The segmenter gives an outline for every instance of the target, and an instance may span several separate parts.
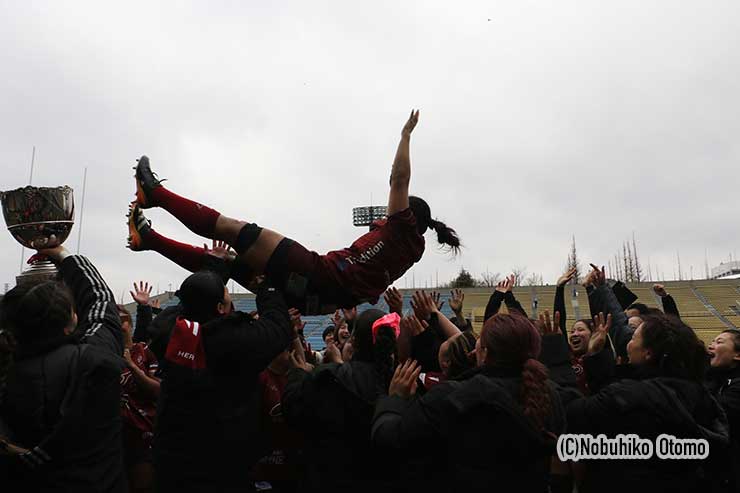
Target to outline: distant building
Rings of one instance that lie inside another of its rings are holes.
[[[729,262],[720,263],[720,265],[712,269],[711,276],[712,279],[740,279],[740,261],[733,261]]]

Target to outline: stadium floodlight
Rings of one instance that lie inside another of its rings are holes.
[[[387,207],[385,206],[365,206],[361,207],[357,207],[353,208],[353,222],[354,226],[369,226],[376,220],[386,217]]]

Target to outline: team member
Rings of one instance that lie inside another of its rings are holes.
[[[136,167],[137,203],[129,215],[129,247],[133,250],[155,250],[191,271],[198,270],[204,250],[169,240],[156,233],[141,212],[141,208],[162,207],[171,213],[192,231],[204,237],[225,241],[235,249],[239,257],[231,271],[232,278],[246,286],[254,275],[266,273],[275,284],[284,290],[289,305],[298,308],[303,314],[330,313],[337,307],[353,307],[368,301],[374,302],[392,282],[399,278],[415,263],[421,259],[425,246],[423,234],[429,229],[436,231],[438,241],[457,251],[460,243],[455,231],[433,218],[428,203],[417,197],[408,197],[411,172],[409,151],[411,134],[418,121],[419,111],[412,112],[404,127],[391,172],[387,219],[377,223],[375,228],[355,241],[350,247],[320,255],[278,233],[247,222],[227,217],[212,209],[177,195],[163,187],[151,171],[148,158],[142,155]]]

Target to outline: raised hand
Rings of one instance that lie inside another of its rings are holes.
[[[594,318],[594,329],[588,344],[587,354],[591,355],[599,352],[604,348],[612,321],[612,315],[608,314],[605,320],[603,312],[601,312],[596,316]]]
[[[401,319],[400,326],[401,332],[407,334],[412,337],[414,337],[424,332],[429,326],[427,322],[422,320],[418,320],[417,316],[412,314],[408,316]]]
[[[441,300],[441,296],[440,292],[432,291],[430,295],[435,302],[437,306],[438,310],[441,310],[445,302],[443,301],[439,301]]]
[[[409,138],[411,134],[418,122],[419,116],[419,110],[412,110],[410,115],[402,130],[402,137]]]
[[[220,259],[228,261],[232,261],[236,258],[236,254],[225,241],[213,240],[211,249],[207,244],[204,244],[204,249],[207,254],[211,255]]]
[[[343,323],[343,319],[339,309],[337,309],[333,315],[331,319],[334,326],[338,329],[341,325]]]
[[[146,282],[140,281],[138,287],[135,281],[133,284],[133,291],[130,291],[130,294],[135,302],[140,305],[148,305],[150,302],[150,297],[153,286],[151,286]]]
[[[450,298],[448,303],[450,307],[455,314],[461,314],[463,306],[464,298],[464,292],[460,289],[455,289],[450,292]]]
[[[417,317],[421,320],[430,320],[432,313],[437,313],[439,310],[437,304],[429,294],[423,291],[416,291],[412,297],[411,305]]]
[[[661,297],[665,297],[669,295],[662,284],[654,284],[653,286],[653,290],[657,295]]]
[[[577,268],[573,267],[558,278],[557,285],[558,287],[563,286],[573,279],[576,273]]]
[[[298,368],[302,369],[307,372],[311,372],[314,367],[309,363],[305,360],[305,355],[293,349],[289,354],[291,364],[294,368]]]
[[[335,342],[331,342],[327,344],[325,349],[323,363],[342,363],[343,361],[341,353],[337,346]]]
[[[398,396],[403,398],[407,398],[415,394],[417,387],[417,381],[422,369],[415,360],[408,360],[401,365],[397,366],[392,379],[390,383],[388,392],[389,396]]]
[[[544,314],[539,314],[539,320],[541,325],[543,329],[543,336],[551,335],[560,334],[560,311],[555,311],[553,320],[551,320],[549,311],[545,310]]]
[[[301,318],[301,314],[298,310],[294,308],[290,308],[288,311],[290,317],[294,332],[296,336],[301,332],[302,332],[307,322],[303,322]]]
[[[57,264],[61,263],[66,257],[70,255],[69,251],[62,245],[51,248],[43,249],[44,248],[38,249],[38,255],[44,256],[48,258],[53,262]]]
[[[394,312],[403,317],[403,298],[399,290],[394,287],[389,287],[384,294],[384,299],[387,304],[389,308],[389,312],[393,313]]]
[[[603,265],[600,270],[599,267],[593,264],[590,264],[593,270],[589,276],[591,284],[593,284],[596,288],[606,283],[605,267]]]
[[[516,280],[515,276],[513,274],[507,277],[506,277],[501,281],[497,284],[497,286],[495,290],[504,293],[512,291]]]
[[[151,298],[149,304],[153,309],[160,309],[161,307],[161,303],[159,299],[155,299],[151,300]]]

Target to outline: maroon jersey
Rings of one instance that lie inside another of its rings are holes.
[[[420,373],[419,377],[423,384],[426,390],[430,390],[434,386],[447,380],[443,372],[429,372],[427,373]]]
[[[281,481],[294,480],[300,478],[299,457],[303,443],[302,436],[287,425],[282,414],[281,405],[282,394],[287,383],[287,375],[279,375],[268,368],[259,373],[257,390],[261,403],[261,420],[272,448],[270,454],[264,457],[254,466],[253,478],[257,481]]]
[[[426,247],[424,237],[418,233],[415,217],[412,210],[408,208],[390,216],[385,220],[376,222],[377,227],[359,238],[348,248],[327,253],[325,257],[335,271],[337,280],[360,304],[367,301],[374,304],[390,284],[401,277],[412,265],[420,260]]]
[[[590,390],[589,392],[583,361],[585,354],[577,357],[571,353],[570,357],[571,361],[571,365],[575,374],[576,378],[576,382],[579,389],[584,395],[590,395]]]
[[[124,421],[127,425],[141,431],[142,437],[151,439],[154,419],[156,412],[156,399],[140,389],[130,369],[126,368],[121,375],[121,414]],[[158,368],[158,363],[156,358],[146,345],[142,343],[136,343],[130,349],[131,358],[136,365],[150,377],[154,376]]]
[[[165,361],[193,370],[201,370],[206,368],[206,359],[202,333],[200,323],[187,320],[178,316],[167,346],[165,357]]]

